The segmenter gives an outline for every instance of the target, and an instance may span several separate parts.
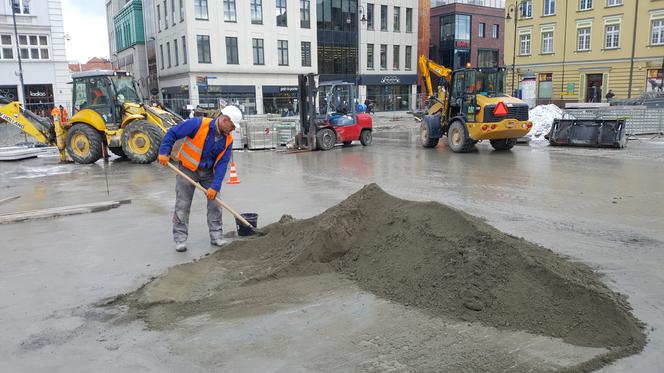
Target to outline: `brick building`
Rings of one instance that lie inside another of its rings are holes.
[[[111,70],[112,66],[110,61],[106,59],[97,57],[93,57],[84,64],[78,63],[69,63],[69,72],[77,72],[93,70]]]
[[[474,67],[490,67],[503,66],[504,31],[505,17],[503,2],[488,1],[481,5],[476,1],[470,2],[461,0],[451,1],[432,1],[432,7],[430,11],[430,24],[431,36],[429,53],[430,58],[441,64],[455,69],[465,67],[468,62]]]

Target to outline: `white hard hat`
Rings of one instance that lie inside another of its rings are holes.
[[[232,105],[228,105],[221,110],[221,114],[229,117],[235,126],[235,127],[239,128],[242,120],[242,114],[241,110],[237,107]]]

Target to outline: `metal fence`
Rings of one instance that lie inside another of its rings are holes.
[[[632,135],[664,134],[664,109],[659,109],[647,108],[643,106],[610,106],[612,107],[593,108],[563,109],[563,119],[600,119],[605,120],[626,119],[626,134]]]

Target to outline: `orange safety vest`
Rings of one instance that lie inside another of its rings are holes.
[[[66,107],[63,107],[63,109],[61,115],[61,121],[62,123],[66,123],[68,118],[68,111]]]
[[[51,113],[51,117],[52,117],[56,115],[59,117],[63,116],[62,115],[60,111],[59,107],[55,106],[52,110]]]
[[[212,119],[208,118],[202,118],[201,126],[193,138],[187,136],[184,141],[178,154],[178,158],[185,167],[193,171],[196,171],[200,163],[202,152],[206,138],[207,137]],[[213,166],[213,170],[215,168],[217,163],[222,157],[231,145],[233,141],[233,136],[229,133],[226,137],[226,144],[225,148],[217,157]]]

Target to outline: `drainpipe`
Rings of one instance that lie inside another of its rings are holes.
[[[568,4],[569,0],[566,0],[565,6],[565,10],[564,17],[565,15],[564,38],[563,53],[562,66],[561,89],[560,94],[561,102],[563,99],[563,94],[565,91],[565,73],[566,51],[567,37],[568,9]],[[579,96],[581,93],[580,91]]]
[[[634,64],[635,52],[636,41],[637,25],[638,18],[639,0],[636,0],[635,4],[634,23],[632,46],[630,65],[629,83],[628,90],[628,98],[631,98],[632,93],[633,75]]]

